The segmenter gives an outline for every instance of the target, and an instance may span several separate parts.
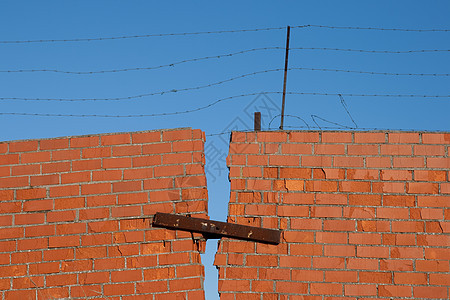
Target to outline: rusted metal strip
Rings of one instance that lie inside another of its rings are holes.
[[[253,241],[272,244],[279,244],[281,232],[280,230],[268,229],[257,227],[236,224],[209,220],[200,218],[188,217],[180,215],[161,213],[158,212],[153,219],[153,226],[195,232],[204,234],[206,238],[213,238],[228,237],[243,240]]]

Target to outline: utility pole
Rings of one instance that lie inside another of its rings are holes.
[[[282,102],[281,119],[280,130],[283,130],[284,118],[285,103],[286,89],[287,74],[288,64],[289,47],[290,31],[290,26],[287,26],[287,31],[286,48],[285,61],[284,78],[283,89]]]

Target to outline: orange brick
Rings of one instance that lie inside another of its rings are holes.
[[[64,184],[76,183],[83,182],[88,182],[91,180],[91,176],[90,172],[72,172],[70,173],[65,173],[61,174],[61,183]]]
[[[306,181],[305,184],[305,189],[306,191],[319,192],[333,192],[337,191],[338,186],[336,181]]]
[[[79,159],[81,158],[80,151],[81,150],[61,150],[57,151],[52,151],[52,161],[72,160]]]
[[[353,258],[349,257],[351,258],[346,258],[347,265],[347,269],[364,270],[378,270],[378,259],[373,259],[357,258]]]
[[[447,171],[450,167],[450,158],[436,158],[430,157],[426,159],[426,165],[428,168],[447,169]]]
[[[381,207],[377,208],[377,218],[386,219],[409,219],[409,210],[406,208],[394,208]]]
[[[193,135],[192,130],[188,129],[184,130],[176,130],[164,131],[162,134],[163,141],[183,140],[187,140],[192,139]]]
[[[61,149],[68,148],[69,146],[69,141],[66,137],[65,139],[55,139],[41,140],[40,143],[40,150],[48,150]]]
[[[438,194],[439,192],[439,188],[438,184],[434,183],[424,182],[409,182],[411,183],[407,183],[406,188],[407,186],[407,193],[422,194]]]
[[[422,142],[425,144],[449,144],[450,142],[450,135],[447,133],[423,133],[422,136]]]
[[[369,192],[371,191],[371,187],[370,182],[358,181],[342,181],[340,182],[339,183],[339,191],[344,192],[352,192],[356,193]]]
[[[393,160],[393,167],[396,168],[423,168],[425,165],[424,159],[420,157],[410,157],[412,158],[406,157],[394,157]]]
[[[302,156],[301,159],[301,166],[320,167],[331,167],[331,162],[332,160],[330,156]]]
[[[59,163],[54,163],[42,164],[42,172],[43,174],[50,173],[57,173],[66,172],[70,171],[71,166],[70,162],[57,162]],[[73,169],[74,171],[76,170],[74,169]]]
[[[364,296],[373,296],[377,295],[377,285],[365,285],[360,284],[356,285],[345,285],[344,288],[344,294],[347,296],[359,296],[357,297]]]
[[[425,273],[413,273],[409,272],[407,273],[399,272],[395,272],[394,275],[394,283],[397,284],[415,284],[413,285],[420,284],[426,284],[427,282],[427,274]]]
[[[344,268],[345,260],[344,258],[340,257],[313,257],[313,268],[318,269],[316,268],[323,269],[331,269]]]
[[[17,152],[21,152],[36,151],[38,148],[38,141],[20,141],[16,142],[13,142],[9,143],[9,151],[10,153]]]
[[[411,156],[412,154],[412,149],[413,149],[411,145],[387,144],[389,145],[381,145],[380,150],[380,154],[383,155],[390,155],[388,156],[398,155]]]
[[[311,217],[321,217],[319,218],[328,217],[342,217],[342,209],[341,207],[333,206],[314,206],[316,207],[311,207]]]
[[[345,145],[341,144],[336,144],[338,145],[332,144],[318,144],[314,146],[314,154],[319,154],[319,155],[323,154],[328,155],[344,155],[345,153]]]
[[[103,161],[103,168],[106,169],[125,168],[130,168],[132,164],[132,158],[128,157],[122,157],[118,158],[104,158]]]
[[[381,178],[382,180],[399,181],[403,181],[412,180],[412,171],[406,170],[382,170],[381,173]]]
[[[415,143],[419,143],[420,141],[420,133],[415,133],[417,132],[411,133],[404,132],[396,133],[391,132],[389,133],[388,134],[388,139],[389,143]]]
[[[368,246],[357,246],[357,257],[381,258],[388,258],[389,256],[389,249],[388,247]]]
[[[352,135],[354,135],[350,132],[334,132],[324,131],[326,132],[322,132],[322,142],[325,143],[351,143],[352,141]]]
[[[348,145],[347,148],[347,154],[350,155],[360,155],[364,156],[371,155],[378,155],[379,153],[378,146],[376,145]]]
[[[277,207],[278,215],[278,216],[282,216],[301,217],[305,217],[309,216],[309,208],[305,206],[306,207],[298,206],[293,206],[281,205]]]
[[[312,154],[312,145],[308,144],[281,144],[281,153],[284,154],[298,154],[296,155],[303,154]],[[265,144],[268,145],[272,145],[270,144]]]
[[[285,281],[280,281],[276,282],[276,292],[279,293],[289,293],[302,294],[306,294],[308,290],[308,284],[306,283],[297,282]]]
[[[329,231],[354,231],[356,228],[356,222],[353,220],[324,220],[324,224],[323,229]]]
[[[414,155],[433,156],[444,156],[445,154],[445,147],[443,146],[422,145],[421,145],[415,145],[414,148]]]
[[[92,170],[101,169],[102,167],[102,163],[100,159],[95,159],[93,160],[89,160],[73,161],[72,164],[72,171],[77,171]]]
[[[328,282],[357,282],[357,272],[355,271],[325,271],[325,281]]]
[[[448,298],[448,296],[447,287],[442,287],[422,286],[416,286],[414,287],[413,288],[413,294],[415,298],[424,298],[441,299]]]
[[[389,157],[367,157],[365,158],[366,162],[366,167],[371,168],[390,168],[392,164],[391,163],[391,158]]]
[[[299,156],[279,155],[271,155],[269,158],[269,164],[272,166],[299,166],[300,158]]]
[[[329,257],[334,256],[351,256],[351,257],[355,256],[356,251],[355,246],[347,245],[325,245],[324,248],[324,255]]]
[[[308,132],[304,131],[306,132],[291,132],[288,134],[289,142],[309,143],[312,143],[319,142],[319,132]]]
[[[19,154],[8,154],[6,155],[0,155],[0,165],[5,165],[18,164],[19,162]]]
[[[316,194],[316,201],[315,199],[316,204],[341,205],[348,204],[347,195],[339,194],[331,194],[319,193],[321,194]],[[312,205],[312,202],[308,202],[311,203]]]
[[[20,160],[22,164],[34,163],[41,162],[45,162],[50,161],[51,157],[51,152],[33,152],[31,153],[22,153],[21,156]],[[0,163],[1,165],[2,156],[0,156]],[[12,156],[11,158],[15,157],[16,156]]]
[[[381,132],[357,132],[354,134],[355,139],[355,143],[385,143],[386,141],[386,134]]]
[[[45,214],[43,213],[29,213],[25,214],[16,214],[15,217],[15,225],[22,225],[35,224],[44,223],[45,219]]]
[[[96,158],[111,157],[111,152],[112,154],[111,147],[97,147],[95,148],[87,148],[82,150],[82,158],[86,159],[87,158]]]
[[[93,136],[91,137],[79,137],[71,138],[70,141],[70,147],[73,148],[92,147],[99,146],[99,142],[100,138],[99,136]]]
[[[59,179],[59,175],[55,174],[56,175],[43,175],[31,176],[30,179],[30,184],[31,186],[50,185],[56,185],[60,183]]]
[[[361,157],[351,157],[345,156],[347,157],[343,157],[335,156],[337,157],[333,157],[333,166],[338,167],[363,167],[364,165],[364,159]]]

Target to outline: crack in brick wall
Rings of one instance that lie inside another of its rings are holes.
[[[151,227],[151,218],[157,211],[207,217],[207,197],[203,147],[205,136],[201,130],[182,129],[72,137],[52,139],[5,142],[0,145],[0,299],[85,299],[90,298],[115,299],[204,299],[203,283],[204,271],[200,258],[205,242],[201,235],[184,232]]]
[[[227,162],[230,169],[231,192],[228,221],[248,225],[283,229],[282,243],[276,246],[230,239],[221,239],[214,263],[219,268],[219,292],[222,300],[255,299],[415,299],[419,298],[448,299],[450,282],[449,268],[450,252],[450,185],[449,180],[450,158],[450,133],[388,132],[340,132],[294,131],[290,132],[233,132]]]

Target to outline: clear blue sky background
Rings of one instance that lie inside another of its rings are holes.
[[[245,29],[292,26],[307,24],[393,28],[450,29],[450,1],[245,1],[13,1],[0,1],[0,41],[89,38],[135,35]],[[54,69],[72,71],[87,71],[156,66],[195,58],[226,54],[248,49],[266,47],[285,47],[285,29],[267,31],[158,37],[84,42],[0,44],[0,71],[26,69]],[[0,97],[45,98],[101,98],[122,97],[202,86],[245,74],[284,67],[284,50],[261,50],[233,56],[185,63],[159,69],[90,75],[79,75],[44,72],[22,73],[0,73]],[[210,135],[231,129],[248,130],[252,125],[251,113],[255,110],[263,112],[263,127],[268,128],[269,121],[279,113],[281,94],[268,94],[268,98],[256,95],[231,99],[197,112],[160,117],[125,118],[12,116],[0,115],[0,141],[182,127],[198,128]],[[168,93],[126,101],[103,101],[65,102],[0,100],[0,112],[67,114],[107,114],[112,115],[149,114],[182,111],[204,106],[222,98],[248,93],[281,92],[283,71],[272,71],[201,89]],[[450,76],[395,76],[334,72],[293,70],[288,73],[288,92],[313,92],[339,94],[401,94],[450,95]],[[344,97],[347,107],[359,128],[412,129],[416,130],[449,131],[450,98]],[[391,54],[314,50],[291,50],[289,65],[293,68],[319,68],[398,73],[450,73],[450,52]],[[310,27],[291,29],[291,47],[318,47],[394,51],[440,49],[450,50],[450,32],[421,32],[345,30]],[[285,128],[305,126],[340,127],[317,118],[314,124],[311,115],[349,127],[355,126],[337,96],[287,95],[286,114],[297,117],[286,117]],[[226,220],[229,188],[225,163],[228,134],[207,137],[207,161],[210,217],[217,220]],[[217,299],[217,274],[212,266],[217,241],[209,241],[203,260],[207,271],[206,287],[208,299]],[[279,118],[275,118],[271,127],[275,130],[279,125]]]

